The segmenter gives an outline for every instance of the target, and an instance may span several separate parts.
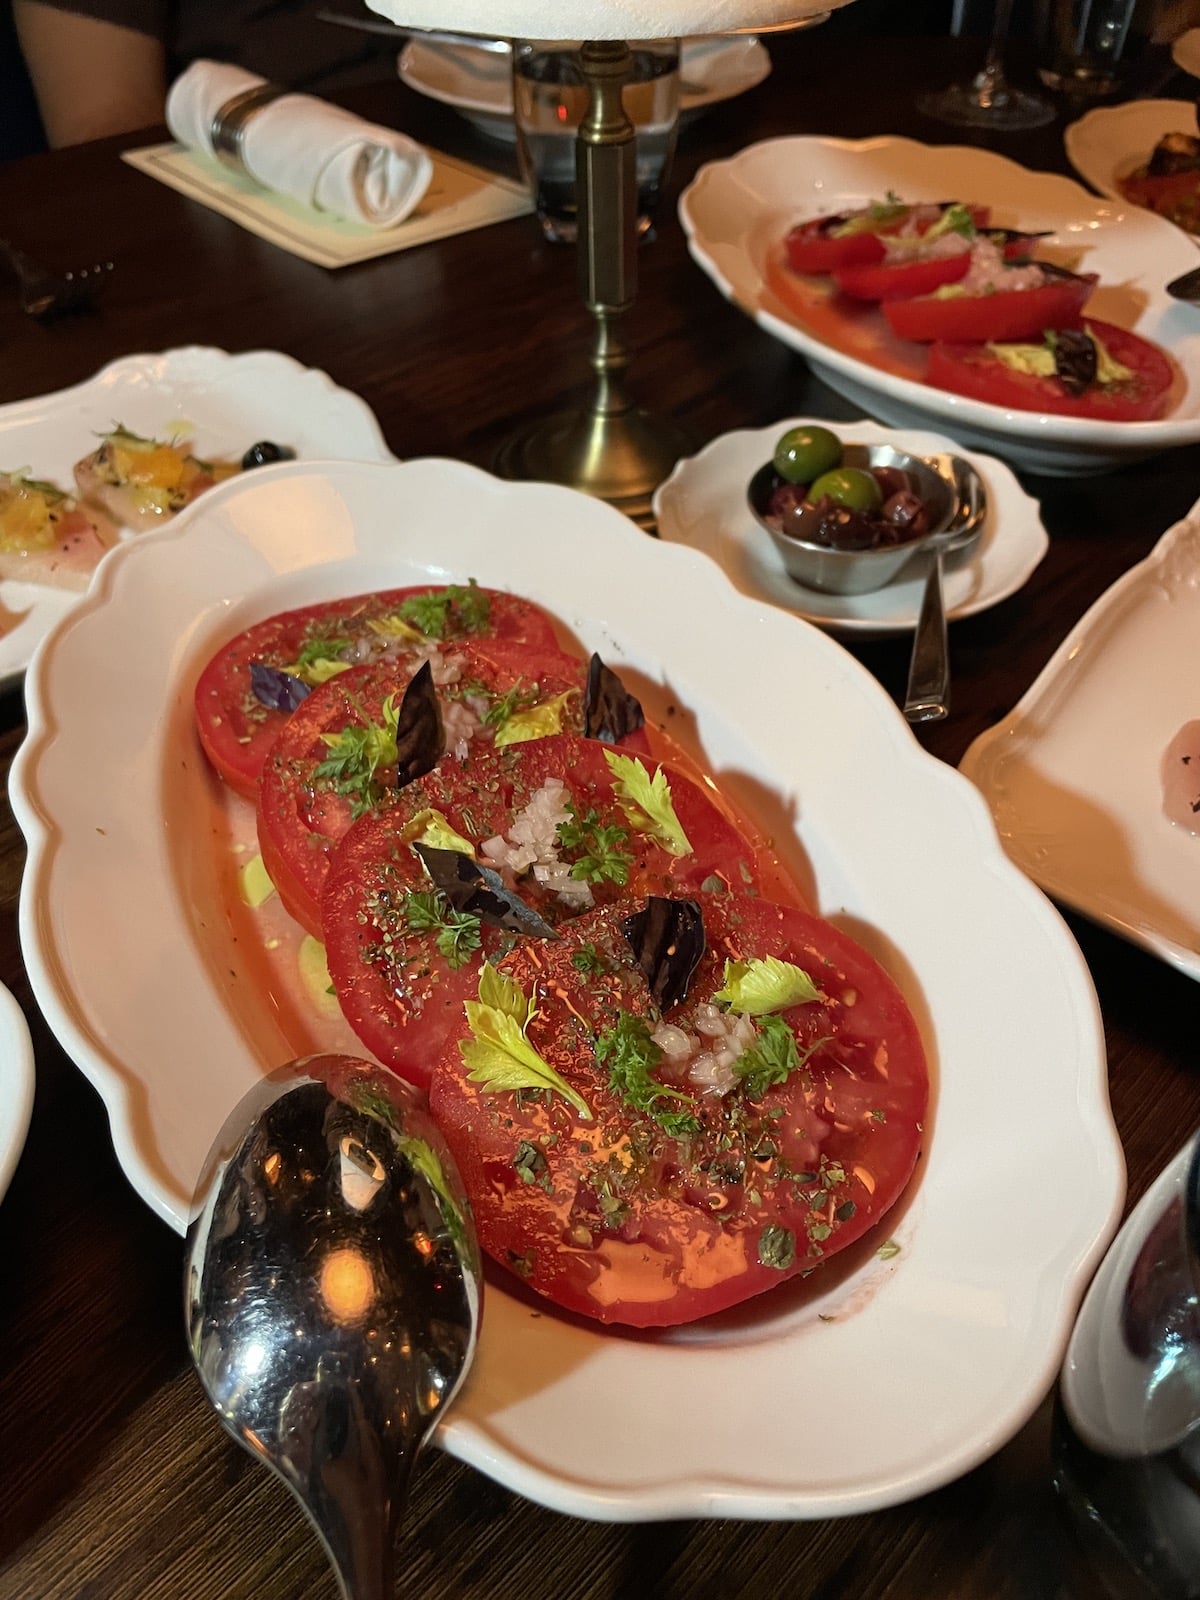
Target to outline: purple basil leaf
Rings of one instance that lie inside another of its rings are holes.
[[[252,692],[260,702],[271,709],[289,713],[295,710],[312,691],[312,687],[298,677],[283,670],[252,660],[249,664]]]
[[[434,767],[445,751],[445,737],[440,705],[434,688],[430,663],[426,661],[410,681],[405,691],[398,714],[396,733],[397,753],[397,788],[401,788],[426,774]]]
[[[644,909],[622,920],[621,929],[648,984],[651,996],[664,1014],[685,998],[694,972],[706,949],[706,937],[700,906],[694,901],[650,896]]]
[[[626,690],[619,676],[604,664],[598,654],[594,653],[590,658],[584,701],[584,732],[587,737],[614,744],[643,726],[645,718],[640,702]]]
[[[461,852],[415,843],[413,847],[418,853],[435,885],[454,909],[471,913],[490,923],[512,931],[545,938],[557,938],[553,928],[518,896],[508,889],[500,875],[492,869],[483,867]]]

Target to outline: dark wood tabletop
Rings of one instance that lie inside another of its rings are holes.
[[[31,998],[16,927],[24,843],[6,805],[0,808],[0,976],[25,1008],[34,1034],[39,1082],[29,1140],[0,1213],[0,1600],[333,1600],[335,1587],[313,1534],[283,1488],[229,1441],[204,1403],[185,1348],[181,1310],[181,1242],[138,1198],[117,1167],[101,1102],[53,1039]],[[452,455],[488,468],[513,426],[544,416],[586,391],[589,334],[568,249],[546,245],[529,217],[333,273],[288,255],[122,164],[119,151],[154,135],[70,149],[0,168],[2,232],[56,266],[109,257],[117,267],[101,312],[43,326],[24,316],[0,283],[0,403],[82,381],[113,357],[189,344],[281,349],[364,397],[397,456]],[[921,1600],[944,1596],[1039,1600],[1096,1595],[1099,1581],[1078,1567],[1051,1485],[1051,1397],[993,1458],[935,1494],[868,1516],[818,1522],[709,1521],[608,1525],[549,1512],[435,1450],[421,1467],[401,1543],[397,1595],[460,1600],[642,1597]],[[637,393],[687,428],[697,443],[795,414],[856,415],[788,350],[725,301],[689,259],[672,203],[700,164],[777,133],[907,134],[933,142],[974,142],[917,115],[913,92],[973,65],[979,49],[965,42],[880,39],[817,31],[772,43],[776,71],[761,88],[715,107],[684,129],[658,240],[640,252],[640,295],[629,321]],[[1041,502],[1051,550],[1019,594],[952,628],[954,714],[916,736],[949,764],[1014,706],[1071,626],[1200,494],[1200,447],[1108,474],[1076,479],[1022,478]],[[1115,1115],[1128,1160],[1131,1204],[1200,1120],[1200,987],[1108,932],[1069,916],[1100,993]],[[355,106],[438,147],[511,172],[511,157],[455,114],[395,83],[357,92]],[[985,142],[1032,167],[1065,171],[1061,116],[1051,127]],[[910,640],[897,637],[849,646],[892,695],[903,694]],[[0,747],[5,773],[24,732],[21,692],[0,697]]]

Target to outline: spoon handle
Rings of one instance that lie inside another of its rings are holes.
[[[905,717],[912,723],[940,720],[949,713],[949,670],[946,622],[942,586],[942,555],[939,547],[934,553],[929,569],[914,638],[904,710]]]

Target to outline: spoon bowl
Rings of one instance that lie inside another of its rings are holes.
[[[324,1055],[293,1063],[260,1082],[233,1111],[216,1140],[197,1191],[186,1251],[186,1316],[190,1350],[207,1397],[234,1438],[281,1477],[311,1519],[338,1576],[345,1600],[382,1600],[393,1595],[393,1544],[415,1460],[462,1381],[475,1351],[483,1278],[469,1207],[451,1157],[418,1092],[387,1072],[353,1057]]]

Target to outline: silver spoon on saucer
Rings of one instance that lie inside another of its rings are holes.
[[[453,1161],[419,1094],[383,1069],[352,1057],[325,1054],[294,1063],[265,1078],[236,1107],[215,1142],[199,1186],[186,1251],[186,1314],[190,1349],[204,1390],[230,1434],[281,1477],[313,1522],[338,1577],[344,1600],[392,1600],[395,1538],[415,1460],[462,1381],[475,1351],[483,1278],[470,1212]]]
[[[962,457],[950,454],[926,457],[930,465],[953,484],[958,504],[944,530],[924,542],[924,551],[929,557],[929,567],[913,644],[903,715],[912,723],[939,720],[948,715],[950,674],[943,586],[943,559],[946,554],[967,548],[980,538],[987,513],[986,488],[974,467]]]

